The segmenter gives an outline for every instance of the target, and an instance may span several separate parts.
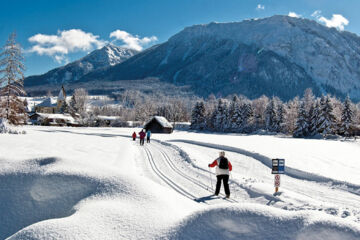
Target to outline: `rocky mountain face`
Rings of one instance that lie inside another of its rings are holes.
[[[164,81],[171,82],[180,85],[192,85],[198,94],[205,96],[211,93],[223,96],[232,93],[244,94],[249,97],[257,97],[263,94],[270,96],[277,95],[284,99],[288,99],[303,93],[304,89],[311,87],[316,94],[330,93],[342,96],[348,94],[354,99],[360,99],[360,38],[355,34],[326,27],[312,20],[283,16],[274,16],[268,18],[229,23],[213,23],[188,27],[172,37],[166,42],[146,50],[124,62],[110,68],[105,71],[96,71],[83,77],[80,81],[86,81],[91,78],[96,79],[118,80],[125,79],[141,79],[147,77],[158,77]]]
[[[336,30],[307,19],[276,15],[268,18],[228,23],[213,23],[188,27],[172,37],[167,42],[154,46],[135,55],[123,62],[106,68],[93,69],[80,77],[73,71],[63,72],[58,81],[64,81],[66,75],[80,83],[102,81],[136,80],[153,77],[178,86],[189,86],[197,95],[205,97],[212,93],[218,96],[225,96],[233,93],[242,94],[251,98],[259,97],[263,94],[270,96],[276,95],[285,100],[292,98],[297,95],[301,96],[306,88],[312,88],[315,94],[331,93],[343,98],[348,94],[355,100],[360,100],[360,37],[349,32]]]
[[[108,67],[113,66],[124,61],[138,53],[138,51],[130,49],[124,48],[109,44],[100,49],[95,50],[86,56],[78,60],[61,67],[52,70],[42,75],[26,77],[25,82],[25,87],[34,86],[47,84],[50,85],[55,85],[59,88],[59,84],[70,84],[77,81],[82,77],[87,74],[95,70],[104,69]]]

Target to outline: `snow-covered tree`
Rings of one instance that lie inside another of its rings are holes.
[[[330,134],[334,134],[335,133],[336,125],[336,121],[335,117],[333,113],[333,107],[329,97],[322,96],[320,102],[320,111],[319,120],[317,124],[317,132],[325,136]]]
[[[350,136],[350,130],[353,123],[353,105],[348,95],[344,102],[343,109],[341,119],[341,124],[340,133],[348,137]]]
[[[191,129],[196,129],[201,130],[205,129],[206,125],[206,111],[204,102],[200,101],[202,102],[197,102],[194,107],[192,112]]]
[[[214,127],[216,131],[224,131],[224,129],[227,117],[227,106],[225,101],[223,100],[225,99],[219,99],[218,102],[216,110],[214,113],[215,114],[214,119]]]
[[[306,107],[305,102],[302,102],[302,103],[299,108],[298,113],[298,115],[294,131],[293,136],[296,137],[304,137],[308,136],[308,131],[309,129],[308,124],[307,115],[305,107]]]
[[[88,94],[86,90],[82,88],[78,88],[80,89],[75,89],[73,96],[74,96],[74,107],[80,115],[84,115],[86,112],[86,110],[88,102],[89,99]]]
[[[252,106],[250,102],[244,102],[240,107],[241,117],[240,132],[244,132],[248,133],[252,131],[253,116],[254,112]]]
[[[265,109],[269,102],[269,98],[263,95],[259,98],[252,101],[252,107],[254,115],[254,124],[256,129],[264,129],[265,127]]]
[[[22,124],[26,123],[27,116],[26,111],[26,107],[24,106],[24,102],[19,99],[19,96],[23,96],[26,95],[23,85],[24,76],[23,72],[25,69],[23,62],[24,59],[22,53],[20,45],[16,43],[15,39],[17,34],[12,33],[9,37],[0,55],[0,101],[1,109],[5,110],[0,112],[1,116],[0,117],[6,118],[11,124]]]
[[[231,132],[237,131],[238,126],[236,124],[237,119],[238,121],[239,115],[239,98],[235,95],[232,100],[228,108],[227,118],[226,123],[225,129],[228,131],[233,131]]]
[[[292,135],[294,132],[294,131],[296,124],[298,111],[299,105],[299,99],[300,98],[296,97],[294,99],[288,102],[286,106],[285,123],[285,128],[287,133]]]
[[[276,107],[274,96],[270,101],[266,108],[265,113],[265,125],[267,130],[273,132],[277,130],[276,127],[277,122]]]
[[[277,131],[280,132],[284,132],[285,120],[285,116],[286,112],[285,111],[284,105],[281,101],[278,105],[277,110],[277,124],[276,122],[277,127]]]
[[[303,99],[305,112],[308,114],[310,110],[311,106],[313,106],[315,102],[315,97],[313,93],[311,88],[307,88],[304,92],[304,94]]]

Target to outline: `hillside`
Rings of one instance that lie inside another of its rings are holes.
[[[228,23],[213,23],[189,27],[170,38],[167,42],[148,49],[122,63],[105,70],[95,71],[85,76],[79,80],[85,82],[91,79],[104,80],[141,79],[147,77],[158,77],[163,81],[170,82],[179,85],[192,85],[199,95],[206,96],[210,93],[222,96],[232,93],[243,94],[251,98],[265,94],[270,96],[275,95],[288,99],[303,93],[304,89],[311,87],[316,94],[325,93],[330,93],[342,96],[348,94],[354,99],[360,99],[360,38],[354,34],[326,27],[311,20],[278,15],[262,19]]]

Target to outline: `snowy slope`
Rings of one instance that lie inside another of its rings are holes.
[[[318,140],[317,145],[311,142],[268,136],[250,136],[180,132],[168,135],[154,134],[152,142],[141,147],[129,137],[132,132],[140,129],[90,128],[25,127],[26,135],[0,135],[0,238],[19,239],[300,239],[360,239],[360,215],[359,190],[355,189],[358,179],[356,157],[360,142],[347,142]],[[217,156],[219,149],[224,149],[234,167],[230,182],[231,194],[230,200],[212,196],[215,177],[213,171],[208,171],[207,164]],[[283,176],[279,195],[273,196],[273,177],[266,163],[267,159],[281,151],[292,173]],[[292,163],[296,151],[307,150],[308,158],[304,158],[303,164]],[[343,185],[334,184],[343,180],[336,176],[336,170],[341,170],[347,178]],[[348,161],[336,157],[348,151]],[[332,156],[335,146],[339,155]],[[334,180],[330,182],[322,181],[325,177]],[[331,150],[322,152],[319,148]],[[317,169],[312,168],[311,161]]]

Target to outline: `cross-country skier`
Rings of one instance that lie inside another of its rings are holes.
[[[232,166],[230,162],[225,156],[225,152],[221,151],[219,154],[219,158],[215,159],[212,163],[207,166],[211,167],[215,167],[216,165],[216,171],[217,181],[216,186],[215,195],[218,195],[220,191],[221,185],[221,181],[223,181],[226,197],[227,198],[231,197],[230,196],[230,191],[228,182],[229,180],[229,172],[232,171]]]
[[[141,132],[139,132],[140,141],[140,145],[144,145],[144,141],[145,137],[146,134],[145,134],[144,130],[141,130]]]
[[[133,141],[135,141],[137,136],[135,130],[132,135]]]
[[[151,131],[149,130],[147,130],[146,135],[147,139],[147,143],[150,143]]]

